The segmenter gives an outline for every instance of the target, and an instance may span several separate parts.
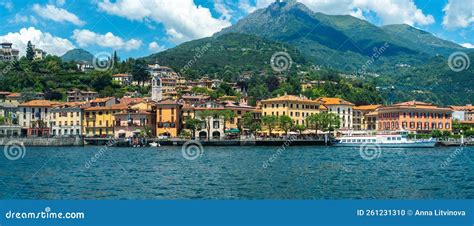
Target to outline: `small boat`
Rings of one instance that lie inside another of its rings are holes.
[[[161,145],[160,144],[156,142],[153,142],[148,144],[152,147],[160,147]]]
[[[383,148],[385,147],[390,148],[433,148],[436,144],[436,140],[432,138],[428,139],[420,139],[408,140],[408,132],[404,131],[398,131],[394,133],[385,133],[369,136],[371,135],[351,135],[339,138],[333,143],[334,146],[349,147],[359,147],[363,146],[372,145]]]

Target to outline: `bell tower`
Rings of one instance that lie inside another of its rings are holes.
[[[157,102],[162,100],[163,99],[162,86],[162,82],[160,76],[156,76],[155,74],[152,79],[152,100]]]

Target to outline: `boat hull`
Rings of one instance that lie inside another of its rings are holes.
[[[374,146],[382,148],[432,148],[436,145],[436,141],[429,141],[425,142],[416,142],[410,143],[412,142],[406,143],[337,143],[339,142],[333,143],[333,146],[342,147],[359,147],[370,146]]]

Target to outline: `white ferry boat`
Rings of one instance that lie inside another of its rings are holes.
[[[436,140],[432,138],[428,139],[418,140],[417,139],[411,140],[408,139],[408,132],[404,131],[393,133],[379,134],[371,136],[369,135],[363,135],[345,136],[337,139],[333,144],[334,146],[359,147],[365,145],[373,145],[381,147],[398,148],[433,148],[436,144]]]

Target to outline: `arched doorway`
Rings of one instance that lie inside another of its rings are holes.
[[[203,131],[199,132],[199,139],[203,139],[201,140],[207,139],[207,132]]]
[[[220,139],[220,137],[221,133],[218,131],[214,131],[212,134],[212,138],[215,139]]]

